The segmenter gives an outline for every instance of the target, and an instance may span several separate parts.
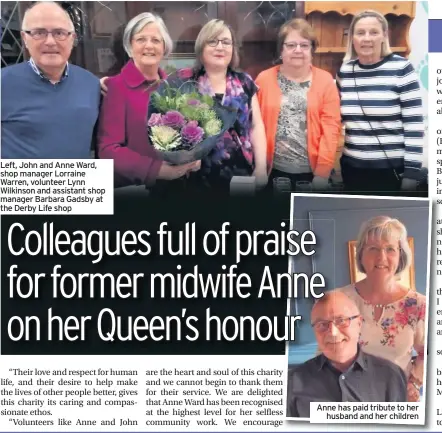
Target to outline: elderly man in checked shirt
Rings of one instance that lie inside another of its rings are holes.
[[[321,354],[294,369],[289,381],[288,398],[288,415],[294,417],[310,418],[310,402],[407,402],[407,381],[401,368],[387,360],[364,353],[358,343],[362,320],[357,307],[349,297],[342,293],[333,292],[325,294],[312,308],[311,319],[318,345]]]

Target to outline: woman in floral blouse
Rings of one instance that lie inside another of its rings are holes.
[[[245,73],[237,71],[239,64],[238,50],[235,35],[228,25],[222,20],[214,19],[205,24],[198,35],[195,45],[196,64],[194,68],[181,70],[177,73],[182,77],[197,82],[200,93],[210,95],[219,100],[222,105],[237,110],[237,120],[233,126],[218,143],[216,147],[201,163],[201,170],[197,173],[191,173],[197,185],[203,184],[219,192],[228,192],[232,176],[255,176],[257,188],[263,188],[267,183],[266,144],[265,131],[256,94],[258,89],[251,77]]]
[[[408,378],[408,401],[419,401],[421,388],[423,384],[425,344],[425,323],[426,301],[425,296],[397,282],[397,275],[401,273],[411,264],[411,252],[408,244],[406,227],[399,221],[383,215],[370,220],[363,225],[357,243],[356,258],[358,269],[366,274],[366,278],[356,283],[340,289],[350,297],[357,305],[363,318],[363,323],[360,338],[360,347],[367,353],[388,359],[401,367]],[[417,352],[417,357],[413,360],[413,352]]]

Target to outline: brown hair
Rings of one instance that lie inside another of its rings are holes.
[[[292,31],[298,31],[303,38],[307,39],[311,42],[312,48],[312,54],[318,47],[318,40],[314,30],[310,24],[304,19],[296,18],[289,21],[282,25],[278,33],[277,46],[279,55],[282,51],[283,45],[286,39],[288,34]]]
[[[213,19],[205,24],[199,33],[196,40],[195,45],[196,64],[195,65],[196,69],[200,69],[202,65],[202,55],[205,47],[208,41],[219,36],[224,30],[229,30],[231,34],[232,40],[232,58],[229,66],[234,70],[239,67],[240,60],[239,57],[237,41],[236,36],[231,27],[226,23],[222,20],[217,19]]]

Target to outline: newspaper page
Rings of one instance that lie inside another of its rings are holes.
[[[442,345],[438,345],[442,311],[439,305],[442,244],[440,203],[442,199],[442,49],[442,3],[417,1],[109,2],[1,2],[1,107],[0,210],[1,219],[0,342],[0,432],[233,431],[442,431]]]

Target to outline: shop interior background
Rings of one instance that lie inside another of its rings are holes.
[[[363,9],[375,9],[385,14],[390,26],[390,43],[394,52],[410,59],[418,74],[422,90],[424,107],[427,107],[428,93],[428,2],[405,1],[401,2],[358,1],[345,2],[285,1],[154,1],[116,1],[111,2],[83,1],[71,3],[81,11],[81,25],[78,31],[79,44],[72,52],[71,62],[85,68],[100,77],[118,74],[125,55],[122,45],[118,39],[130,19],[140,13],[149,11],[158,14],[163,18],[174,41],[174,51],[162,67],[171,72],[177,68],[191,66],[194,61],[194,46],[196,38],[203,25],[209,20],[215,18],[223,19],[230,24],[236,33],[240,46],[241,62],[240,67],[254,78],[262,71],[275,64],[278,57],[276,50],[276,41],[279,28],[283,23],[295,17],[305,18],[313,25],[319,40],[319,47],[314,55],[314,65],[326,70],[335,76],[342,62],[348,37],[348,29],[353,15]],[[21,21],[25,10],[33,2],[23,1],[1,1],[1,68],[27,60],[28,56],[20,37]],[[340,175],[339,158],[342,149],[343,139],[336,158],[335,175]],[[427,150],[428,142],[426,138],[424,145],[424,167],[428,166]],[[428,117],[425,111],[425,126],[428,130]]]

